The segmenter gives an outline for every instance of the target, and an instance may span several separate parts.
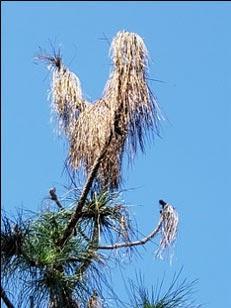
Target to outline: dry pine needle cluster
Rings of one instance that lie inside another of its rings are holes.
[[[59,118],[60,127],[64,132],[68,138],[70,146],[68,159],[69,165],[72,170],[78,170],[83,169],[87,177],[95,161],[101,152],[110,137],[111,139],[104,158],[101,164],[96,178],[96,182],[100,188],[113,190],[117,188],[121,181],[121,168],[124,151],[128,154],[129,158],[133,158],[136,153],[139,145],[143,152],[145,148],[145,138],[147,134],[152,134],[159,131],[157,126],[160,115],[158,105],[149,88],[147,78],[147,72],[148,56],[146,47],[141,37],[134,33],[123,31],[117,33],[111,44],[110,53],[113,63],[113,67],[101,98],[93,104],[87,101],[83,98],[79,79],[75,74],[69,71],[62,62],[61,56],[57,62],[57,57],[51,57],[50,63],[52,64],[53,74],[51,92],[52,105]]]

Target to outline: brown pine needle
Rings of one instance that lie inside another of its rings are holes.
[[[79,113],[85,108],[86,104],[82,97],[82,94],[80,82],[77,76],[61,64],[60,68],[55,67],[53,71],[52,81],[51,96],[53,109],[57,113],[59,117],[59,121],[60,129],[64,131],[67,135],[71,135],[73,130],[75,126],[75,123]]]
[[[157,128],[158,116],[158,106],[149,89],[146,76],[147,60],[147,51],[142,39],[136,34],[123,31],[118,33],[114,39],[111,46],[111,54],[114,66],[111,74],[105,88],[103,98],[99,100],[93,105],[87,105],[83,112],[79,116],[72,134],[70,141],[69,163],[74,170],[83,167],[88,175],[94,162],[99,155],[111,129],[113,132],[113,136],[104,159],[101,164],[97,177],[98,184],[103,188],[117,189],[121,181],[121,167],[124,151],[126,150],[130,158],[133,158],[139,145],[144,152],[145,144],[145,137],[148,131],[152,132]]]
[[[174,242],[176,238],[179,220],[177,212],[173,206],[167,203],[164,207],[162,212],[161,215],[162,220],[161,229],[161,239],[159,247],[156,253],[156,257],[162,258],[162,254],[166,248],[170,247]]]
[[[158,122],[160,118],[160,114],[158,105],[149,88],[147,75],[148,57],[147,49],[141,37],[135,33],[124,31],[119,31],[111,43],[110,53],[113,64],[112,70],[104,90],[103,97],[93,104],[87,102],[83,97],[79,79],[75,74],[65,67],[61,58],[60,54],[52,56],[40,56],[40,59],[48,63],[52,71],[51,97],[53,109],[59,120],[59,126],[67,135],[70,147],[69,151],[68,160],[70,168],[75,171],[84,170],[87,177],[91,171],[93,164],[100,155],[110,133],[112,131],[112,137],[104,158],[101,163],[94,182],[101,189],[108,189],[113,190],[118,188],[121,182],[121,169],[124,153],[128,154],[129,162],[133,159],[139,147],[143,152],[145,149],[145,141],[148,136],[158,132]]]

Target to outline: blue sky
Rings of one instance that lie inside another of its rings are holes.
[[[134,258],[132,264],[128,262],[124,276],[133,278],[135,270],[142,270],[148,286],[152,284],[165,273],[168,282],[174,272],[184,267],[183,276],[193,279],[199,278],[197,298],[209,308],[226,307],[231,306],[230,285],[231,266],[230,226],[231,148],[230,140],[231,124],[231,44],[230,40],[231,18],[231,2],[92,2],[38,2],[6,2],[2,4],[2,175],[2,204],[7,211],[14,213],[16,208],[21,207],[33,210],[39,210],[42,200],[47,197],[49,188],[53,186],[60,187],[67,182],[62,174],[63,164],[66,154],[64,143],[54,132],[54,126],[50,121],[50,107],[47,98],[49,83],[49,76],[44,66],[35,64],[33,58],[38,51],[39,46],[49,49],[49,40],[61,47],[65,63],[79,76],[86,97],[91,101],[100,97],[109,73],[110,61],[108,54],[108,42],[101,39],[105,34],[110,42],[116,32],[123,29],[137,33],[142,36],[148,48],[151,59],[149,74],[151,78],[161,80],[165,82],[152,81],[151,86],[167,119],[161,123],[161,138],[157,138],[148,148],[145,156],[141,155],[135,160],[133,169],[124,168],[124,188],[137,188],[124,194],[126,202],[133,205],[131,209],[134,213],[142,233],[147,234],[158,220],[158,200],[162,198],[173,204],[179,210],[180,220],[180,230],[172,266],[167,260],[163,261],[155,260],[153,252],[156,247],[150,242],[145,248],[140,250],[142,258]],[[122,297],[127,298],[117,267],[112,271],[115,289]]]

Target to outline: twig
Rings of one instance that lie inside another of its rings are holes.
[[[64,231],[63,234],[62,238],[57,242],[57,245],[62,249],[65,244],[65,243],[71,235],[78,221],[82,216],[82,209],[85,203],[88,194],[90,190],[97,173],[101,162],[104,157],[112,138],[112,130],[108,139],[103,148],[101,153],[95,161],[95,162],[88,177],[83,190],[75,211],[71,219],[70,220],[68,225]]]
[[[57,195],[56,194],[56,188],[54,187],[50,189],[49,192],[51,197],[51,201],[52,199],[60,209],[63,209],[63,207],[59,200],[58,199]]]
[[[14,308],[13,304],[11,302],[6,294],[6,293],[2,287],[1,285],[1,297],[3,301],[8,308]]]
[[[163,221],[162,218],[161,218],[156,228],[147,236],[140,240],[132,242],[130,242],[116,243],[112,245],[98,246],[98,249],[109,249],[109,250],[122,248],[126,247],[130,247],[134,246],[143,245],[150,240],[155,236],[157,235],[160,230],[161,226]]]

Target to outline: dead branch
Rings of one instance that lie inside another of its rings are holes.
[[[143,245],[157,235],[161,228],[162,223],[162,219],[161,218],[156,228],[147,236],[140,240],[131,242],[116,243],[112,245],[98,246],[98,249],[105,249],[103,250],[109,249],[109,250],[122,248],[126,247],[130,247],[134,246]]]
[[[158,224],[156,228],[147,236],[140,240],[131,242],[116,243],[112,245],[110,245],[98,246],[98,249],[109,249],[109,250],[135,246],[143,245],[154,237],[160,232],[161,234],[161,238],[158,250],[157,251],[157,256],[162,257],[162,252],[168,247],[175,241],[177,232],[179,219],[178,218],[178,214],[174,207],[170,204],[162,200],[158,202],[162,205],[162,209],[160,212],[160,219]]]

